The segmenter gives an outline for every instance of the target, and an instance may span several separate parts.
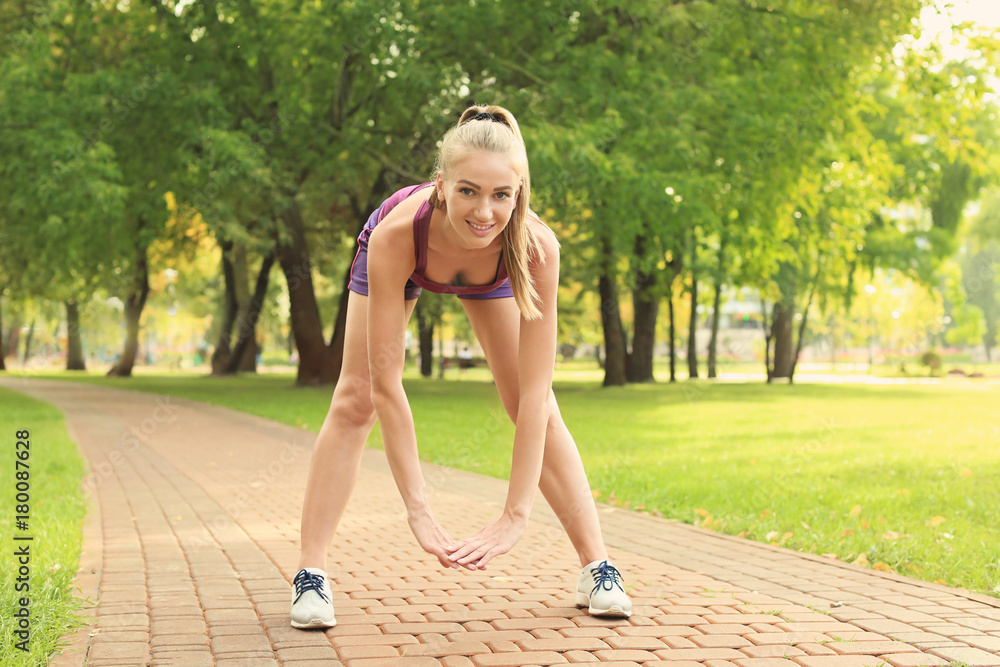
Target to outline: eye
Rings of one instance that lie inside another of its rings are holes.
[[[464,195],[470,195],[474,194],[472,189],[467,187],[459,188],[459,192]]]
[[[504,200],[508,199],[512,196],[509,193],[505,192],[498,192],[495,196],[499,199]]]

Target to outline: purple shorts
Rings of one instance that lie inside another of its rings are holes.
[[[351,268],[351,279],[349,285],[349,290],[367,297],[369,292],[367,269],[368,249],[368,242],[371,232],[384,215],[379,215],[387,202],[385,202],[371,214],[358,238],[359,248]],[[505,280],[500,286],[493,290],[477,294],[458,294],[459,299],[489,299],[513,297],[509,281]],[[404,290],[404,300],[410,300],[417,299],[423,290],[411,279],[407,279]],[[392,204],[393,208],[403,197],[397,198],[395,194],[391,199],[397,199]],[[413,190],[406,195],[412,194]]]

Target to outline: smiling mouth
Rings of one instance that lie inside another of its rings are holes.
[[[493,225],[483,225],[471,222],[467,220],[466,222],[474,229],[480,231],[487,231],[492,228]]]

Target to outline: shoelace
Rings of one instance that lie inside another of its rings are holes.
[[[591,569],[591,573],[595,582],[595,586],[592,590],[592,595],[600,589],[611,591],[616,585],[624,592],[621,583],[622,579],[619,571],[612,565],[604,560],[600,565]]]
[[[324,602],[330,602],[323,590],[324,577],[320,575],[309,572],[303,568],[296,576],[293,582],[296,592],[295,603],[307,591],[315,591],[321,598]]]

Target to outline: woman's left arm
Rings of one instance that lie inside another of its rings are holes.
[[[475,565],[484,570],[489,560],[510,550],[525,530],[541,472],[550,406],[549,402],[555,361],[557,330],[557,304],[559,273],[559,245],[551,231],[543,227],[536,234],[545,254],[545,262],[533,262],[532,275],[540,300],[541,317],[534,320],[520,319],[518,359],[519,398],[514,438],[511,473],[506,502],[501,518],[472,537],[460,542],[449,558],[465,566]]]

